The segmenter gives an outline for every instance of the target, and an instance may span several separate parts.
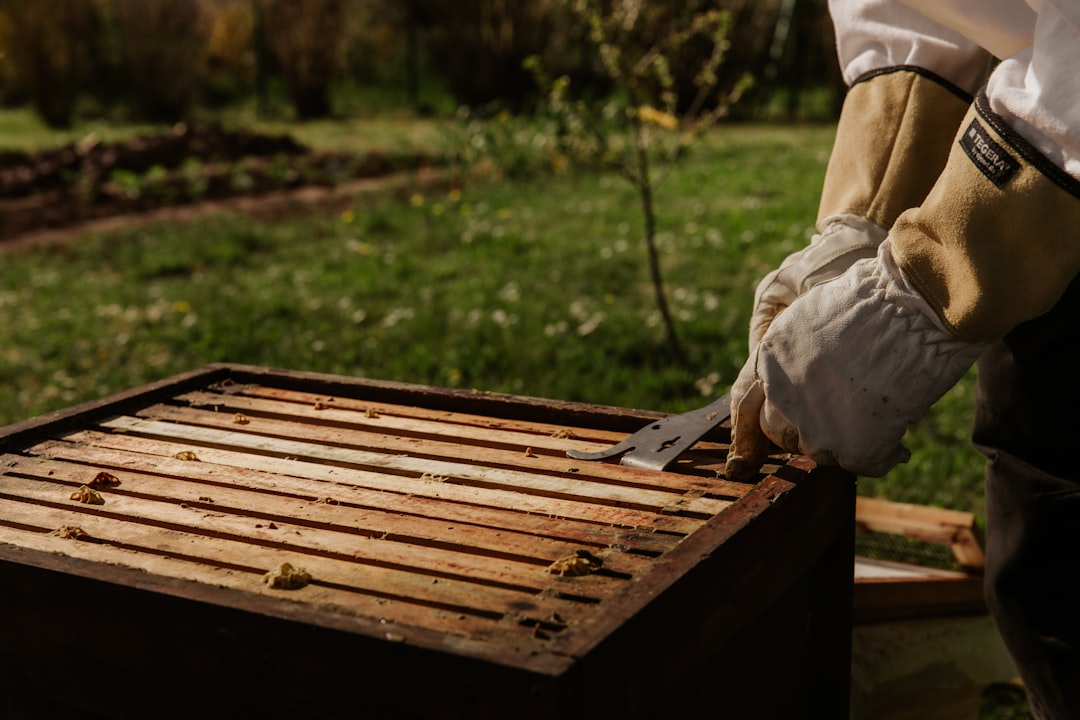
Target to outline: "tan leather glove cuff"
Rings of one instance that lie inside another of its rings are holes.
[[[828,164],[818,215],[818,228],[831,215],[850,214],[868,218],[882,228],[889,229],[900,213],[921,203],[943,168],[949,147],[972,98],[959,88],[929,72],[916,67],[900,66],[869,73],[853,83],[844,101],[833,151]]]
[[[991,341],[1000,338],[1014,326],[1050,310],[1080,269],[1080,183],[1048,160],[991,111],[985,95],[980,95],[964,122],[949,155],[946,168],[922,205],[900,215],[890,234],[898,262],[950,330],[962,341]]]

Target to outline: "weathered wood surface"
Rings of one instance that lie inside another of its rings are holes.
[[[890,533],[928,542],[949,546],[958,565],[967,570],[981,573],[985,563],[985,556],[978,536],[974,513],[889,501],[881,498],[859,497],[856,506],[856,523],[859,531]]]
[[[740,637],[771,607],[801,618],[815,606],[821,628],[792,661],[806,673],[798,687],[837,704],[846,691],[845,626],[850,620],[851,478],[815,471],[805,458],[778,457],[756,483],[732,483],[721,476],[727,430],[716,431],[666,473],[569,459],[565,451],[602,449],[656,416],[652,413],[235,366],[217,366],[0,430],[0,566],[63,593],[66,583],[89,597],[109,587],[145,607],[195,602],[200,614],[211,607],[352,634],[365,652],[393,656],[401,646],[456,656],[525,674],[505,682],[549,694],[533,703],[538,716],[576,697],[575,707],[663,708],[647,689],[672,688],[710,664],[736,672],[716,655],[722,639]],[[310,572],[310,584],[292,591],[268,587],[263,574],[285,562]],[[584,680],[644,686],[607,704],[580,698]],[[601,569],[575,576],[552,573],[552,563],[584,553],[602,562]],[[71,495],[105,471],[120,483],[98,488],[103,504],[78,503]],[[49,602],[0,585],[11,603],[32,603],[47,618]],[[621,662],[664,655],[652,669]],[[62,527],[79,527],[83,540],[53,534]],[[22,636],[26,653],[39,652],[29,632]],[[423,661],[442,672],[450,668],[428,654]],[[71,633],[51,635],[58,651]]]

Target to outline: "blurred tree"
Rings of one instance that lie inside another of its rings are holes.
[[[252,11],[252,41],[254,65],[254,75],[256,98],[256,114],[260,116],[264,115],[269,104],[268,73],[270,60],[267,44],[262,4],[261,0],[250,0]]]
[[[761,78],[754,102],[748,103],[746,107],[755,107],[760,114],[762,105],[778,98],[782,103],[775,103],[772,113],[791,121],[807,115],[834,118],[838,115],[845,88],[836,57],[834,31],[827,7],[827,0],[782,0],[774,13],[767,49],[756,73]],[[807,107],[807,99],[814,96],[825,101],[817,108]]]
[[[25,84],[13,62],[10,44],[14,28],[13,22],[5,10],[0,9],[0,105],[11,106],[23,105],[29,102],[29,98]]]
[[[539,54],[547,61],[550,56],[558,54],[571,28],[581,31],[556,0],[535,0],[528,2],[513,0],[430,0],[423,4],[423,13],[412,20],[428,27],[427,42],[433,70],[443,76],[457,101],[470,105],[480,105],[498,100],[517,107],[536,90],[523,65],[525,59]]]
[[[775,118],[794,120],[804,113],[805,98],[823,90],[835,101],[839,74],[826,0],[683,0],[679,1],[651,0],[643,3],[641,12],[647,20],[639,25],[628,42],[635,47],[642,48],[656,45],[673,22],[689,13],[720,11],[731,17],[730,30],[723,46],[723,63],[716,70],[718,98],[738,86],[748,74],[756,81],[741,103],[732,108],[731,117],[738,119]],[[680,99],[680,113],[689,110],[687,104],[695,95],[695,74],[711,49],[705,40],[698,38],[669,53],[671,81]],[[838,105],[834,102],[824,113],[831,114]]]
[[[410,104],[415,108],[420,107],[419,73],[420,69],[420,48],[419,39],[421,29],[429,25],[430,21],[419,0],[406,0],[405,5],[406,65],[406,91]]]
[[[604,97],[615,87],[590,47],[586,27],[557,0],[150,0],[0,0],[0,102],[31,101],[36,111],[52,125],[68,125],[74,112],[101,111],[128,100],[136,117],[168,121],[184,117],[196,100],[218,106],[234,101],[255,88],[261,108],[266,106],[269,78],[281,77],[300,118],[329,114],[332,85],[345,78],[362,85],[398,86],[415,109],[422,110],[421,79],[440,79],[457,102],[481,107],[493,102],[512,109],[532,110],[537,90],[522,66],[523,59],[537,54],[551,73],[572,78],[571,91],[577,96]],[[719,10],[732,17],[722,65],[716,70],[718,89],[733,89],[748,72],[757,84],[732,112],[737,119],[823,117],[835,111],[843,94],[825,0],[644,0],[633,43],[644,49],[662,38],[672,19],[689,13]],[[682,104],[693,98],[694,72],[711,48],[698,38],[668,54],[670,77]],[[604,0],[607,9],[628,0]]]
[[[98,21],[95,28],[97,36],[92,44],[93,53],[83,88],[84,92],[97,103],[97,110],[104,111],[106,107],[126,103],[130,93],[129,74],[125,65],[124,48],[124,41],[117,15],[117,8],[114,0],[92,0],[97,11]]]
[[[414,108],[420,109],[420,75],[422,58],[419,37],[427,27],[426,16],[427,0],[351,0],[348,11],[346,54],[347,77],[360,85],[375,85],[385,87],[404,86],[404,100]]]
[[[11,22],[0,26],[5,35],[0,39],[30,97],[34,109],[47,124],[54,127],[70,127],[79,92],[92,67],[93,46],[98,36],[98,17],[93,0],[0,0],[0,8]]]
[[[254,44],[255,22],[253,3],[249,0],[202,0],[204,13],[208,16],[209,30],[206,49],[205,76],[201,84],[205,91],[204,100],[212,105],[221,105],[234,100],[248,92],[256,78],[256,56]]]
[[[585,27],[556,0],[538,0],[526,3],[506,0],[411,0],[402,4],[407,20],[401,31],[404,45],[413,47],[417,36],[430,62],[430,70],[443,76],[458,103],[479,106],[494,102],[513,108],[527,108],[534,89],[521,70],[522,59],[536,55],[551,72],[572,77],[572,92],[603,96],[614,88],[590,47]],[[838,89],[835,53],[825,0],[648,0],[641,3],[642,22],[636,25],[628,47],[650,48],[663,38],[673,22],[690,14],[719,11],[731,17],[731,30],[723,46],[724,62],[717,69],[716,87],[720,95],[735,89],[749,73],[757,81],[747,100],[734,109],[732,117],[747,119],[765,114],[792,119],[801,112],[804,96],[824,90],[834,98]],[[712,49],[707,40],[697,38],[672,51],[668,57],[671,81],[684,104],[694,98],[695,73]],[[604,0],[604,8],[612,10],[627,0]]]
[[[114,5],[123,43],[124,63],[128,73],[130,97],[134,111],[141,119],[170,122],[186,117],[193,102],[198,81],[202,74],[209,26],[208,17],[200,12],[199,0],[171,0],[167,2],[142,0],[110,0]]]
[[[298,118],[308,119],[328,116],[331,110],[330,91],[332,82],[340,77],[343,66],[343,46],[345,38],[347,0],[261,0],[260,17],[268,48],[284,75]]]
[[[731,29],[727,36],[724,49],[724,61],[717,71],[717,88],[722,94],[736,87],[747,76],[754,77],[757,90],[762,88],[762,68],[765,63],[780,0],[689,0],[694,10],[699,12],[714,9],[725,11],[731,18]],[[683,52],[677,54],[672,60],[674,81],[684,96],[691,91],[694,81],[694,69],[701,61],[703,50],[699,42],[687,45]]]

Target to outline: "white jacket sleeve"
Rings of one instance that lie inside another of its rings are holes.
[[[971,95],[983,85],[989,63],[989,55],[975,42],[895,0],[829,0],[829,8],[836,32],[838,57],[845,82],[851,84],[864,75],[887,68],[906,66],[918,67],[931,72]]]
[[[1061,0],[1046,0],[1040,7],[1034,29],[1034,43],[1001,62],[990,77],[987,88],[990,109],[1052,163],[1080,181],[1080,50],[1080,3]]]
[[[901,0],[906,5],[932,20],[959,33],[987,50],[999,59],[1009,57],[1032,44],[1036,13],[1029,3],[1019,0]]]
[[[1003,60],[985,85],[990,109],[1053,164],[1080,180],[1080,55],[1080,2],[1069,0],[896,0],[830,0],[830,10],[836,30],[838,54],[845,80],[850,83],[867,73],[890,67],[909,65],[927,69],[973,95],[983,84],[988,52]]]

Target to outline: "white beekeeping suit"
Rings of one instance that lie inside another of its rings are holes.
[[[1069,577],[1080,543],[1080,474],[1070,456],[1080,392],[1080,281],[1074,281],[1080,268],[1080,2],[1000,0],[831,0],[839,59],[848,90],[822,192],[818,231],[810,245],[789,257],[758,285],[750,328],[750,356],[732,390],[733,439],[727,467],[732,478],[751,478],[759,469],[770,443],[865,475],[881,475],[909,456],[901,436],[979,359],[979,381],[974,441],[987,455],[987,597],[1024,680],[1038,718],[1080,718],[1080,597]]]

